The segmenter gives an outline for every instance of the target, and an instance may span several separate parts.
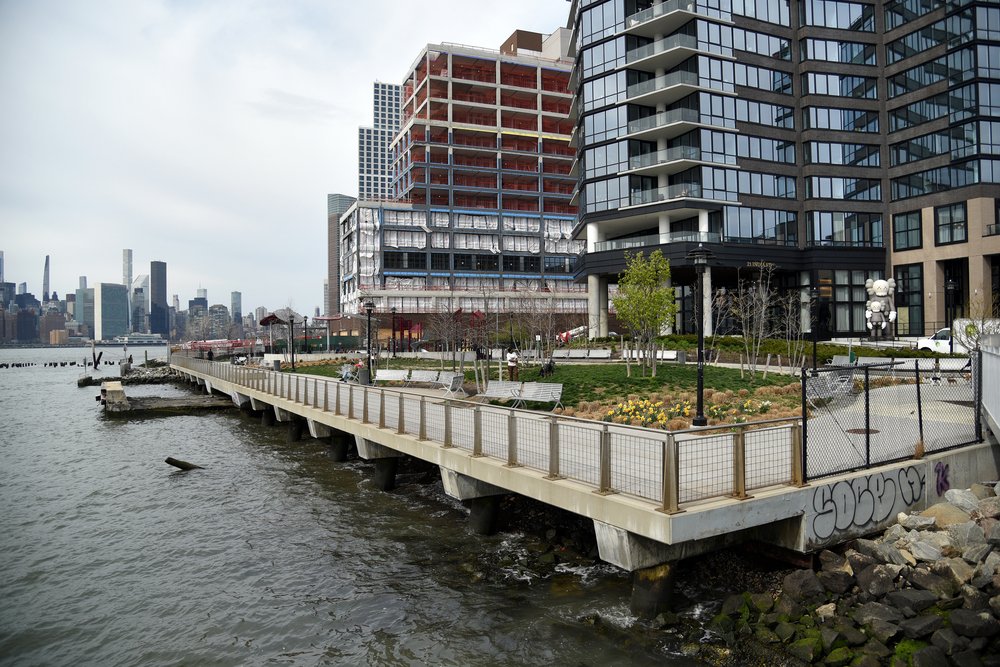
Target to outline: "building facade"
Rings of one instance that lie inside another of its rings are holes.
[[[368,201],[376,201],[388,199],[391,195],[388,146],[400,127],[400,101],[401,85],[376,82],[373,85],[373,127],[369,128],[365,127],[359,128],[358,157],[359,170],[358,175],[358,198]]]
[[[577,60],[573,75],[580,215],[574,234],[588,243],[575,275],[589,285],[591,334],[607,334],[609,294],[629,252],[661,250],[670,261],[681,306],[680,329],[694,330],[692,288],[696,279],[689,253],[700,243],[712,253],[703,294],[707,325],[721,294],[758,274],[763,262],[772,267],[779,290],[800,293],[803,329],[815,322],[821,336],[866,334],[866,279],[895,277],[899,335],[921,335],[944,321],[944,283],[951,275],[958,282],[956,303],[976,289],[996,294],[996,245],[982,243],[982,256],[970,258],[970,243],[995,228],[997,188],[989,155],[989,78],[1000,58],[987,43],[995,11],[969,3],[920,0],[862,3],[827,0],[724,0],[703,5],[645,0],[575,0],[570,15]]]
[[[457,311],[520,312],[527,310],[584,314],[586,307],[584,289],[573,281],[574,264],[584,244],[570,238],[577,212],[571,201],[575,180],[571,173],[575,151],[568,145],[573,125],[568,118],[571,96],[568,86],[572,60],[567,57],[569,31],[560,30],[548,36],[518,30],[499,51],[450,44],[428,45],[412,64],[403,83],[402,126],[391,146],[394,202],[374,203],[360,201],[340,221],[340,273],[338,282],[343,313],[361,313],[364,300],[372,299],[381,310],[419,318],[421,314]]]
[[[124,285],[109,283],[100,283],[94,289],[94,332],[93,336],[94,340],[111,340],[117,336],[123,336],[129,334],[128,323],[128,288]]]
[[[153,260],[150,264],[149,285],[149,333],[159,334],[165,339],[169,339],[170,335],[168,311],[167,290],[167,266],[165,262]]]
[[[328,246],[328,258],[327,277],[324,283],[324,315],[330,316],[341,312],[340,297],[340,290],[329,288],[338,284],[340,252],[339,224],[340,218],[356,200],[356,198],[341,194],[328,194],[328,216],[327,220]]]

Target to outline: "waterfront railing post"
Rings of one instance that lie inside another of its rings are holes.
[[[303,392],[304,391],[303,401],[302,402],[304,406],[308,405],[309,400],[308,383],[308,379],[305,379]],[[297,387],[299,382],[297,378]]]
[[[426,430],[426,401],[425,397],[421,396],[419,406],[419,417],[418,440],[423,441],[427,439]]]
[[[368,387],[363,387],[362,414],[362,423],[365,424],[369,423],[369,394]]]
[[[679,459],[676,439],[673,434],[667,434],[663,442],[662,465],[662,505],[661,510],[666,513],[671,514],[680,512],[679,505]]]
[[[405,406],[404,393],[400,392],[398,396],[397,425],[397,434],[405,434]]]
[[[323,412],[329,412],[329,385],[330,385],[329,381],[324,381],[324,387]]]
[[[560,477],[559,472],[559,424],[558,419],[554,416],[549,416],[549,473],[545,479],[557,479]]]
[[[802,419],[790,426],[791,456],[791,484],[796,487],[801,487],[805,486],[805,479],[803,463]]]
[[[482,439],[482,414],[480,406],[476,406],[474,409],[473,418],[473,452],[472,456],[477,457],[483,456],[482,450],[483,446]]]
[[[380,388],[379,393],[379,413],[378,426],[380,429],[384,429],[386,425],[385,418],[385,390]]]
[[[606,423],[600,432],[600,487],[598,492],[603,495],[612,494],[611,481],[611,456],[610,433]]]
[[[341,383],[337,383],[335,386],[335,415],[339,416],[341,415],[341,411],[340,407],[341,403]]]
[[[296,375],[294,378],[295,391],[294,392],[294,402],[299,404],[299,387],[301,383],[300,378]],[[290,376],[290,380],[292,379]]]
[[[453,446],[452,441],[453,436],[452,433],[452,407],[450,402],[445,402],[444,407],[444,435],[443,448],[449,448]]]
[[[348,406],[347,417],[354,420],[354,411],[353,407],[354,401],[354,395],[353,386],[348,385]]]
[[[313,397],[313,407],[318,409],[319,405],[318,378],[314,378],[313,382],[314,386]]]
[[[517,460],[517,420],[515,411],[511,410],[507,416],[507,433],[508,437],[507,456],[507,467],[515,467],[518,465]]]
[[[734,434],[733,432],[733,468],[732,472],[733,490],[733,496],[738,499],[746,499],[749,497],[746,492],[745,438],[746,430],[742,425],[738,425]]]

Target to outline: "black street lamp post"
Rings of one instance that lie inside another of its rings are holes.
[[[391,347],[392,357],[395,358],[396,356],[396,314],[397,310],[395,306],[390,309],[392,317],[392,330]]]
[[[373,367],[372,362],[372,342],[371,319],[372,313],[375,307],[374,303],[370,299],[364,303],[364,308],[367,314],[367,356],[368,380],[367,384],[371,384]]]
[[[810,325],[812,337],[812,359],[813,363],[812,374],[814,377],[818,375],[817,364],[817,340],[818,334],[817,330],[818,320],[817,313],[819,305],[820,289],[818,285],[813,285],[810,289],[811,300],[810,307]]]
[[[947,324],[949,331],[949,353],[954,355],[954,336],[953,325],[955,306],[955,295],[958,285],[953,279],[948,279],[945,284],[946,298],[946,312]]]
[[[692,422],[692,426],[707,426],[707,419],[704,414],[704,306],[703,302],[704,284],[704,275],[711,254],[700,242],[697,248],[688,253],[688,257],[694,265],[697,275],[696,303],[694,308],[698,335],[697,399],[697,413]]]

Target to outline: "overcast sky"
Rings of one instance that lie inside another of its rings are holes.
[[[21,283],[41,299],[44,255],[51,255],[50,285],[60,296],[77,288],[79,276],[86,275],[90,284],[122,281],[122,248],[133,248],[135,275],[149,273],[150,260],[167,262],[169,300],[177,293],[184,308],[200,286],[207,289],[210,304],[229,304],[230,291],[242,291],[244,310],[288,306],[310,315],[321,303],[326,267],[326,193],[357,195],[357,129],[372,124],[372,83],[376,80],[399,83],[424,44],[446,41],[495,48],[517,27],[547,33],[567,23],[567,0],[383,0],[379,3],[333,0],[0,0],[0,248],[5,254],[5,281]]]

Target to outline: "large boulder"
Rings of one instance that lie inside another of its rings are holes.
[[[934,517],[924,516],[917,514],[908,515],[905,513],[898,513],[897,519],[900,525],[909,530],[925,530],[933,528],[936,524]]]
[[[1000,497],[992,496],[994,497],[985,498],[979,501],[977,508],[972,514],[974,518],[996,518],[1000,517]]]
[[[864,570],[857,575],[857,581],[859,588],[867,593],[874,598],[882,597],[895,589],[895,580],[899,573],[899,568],[888,565],[875,565]]]
[[[945,500],[949,503],[968,513],[970,513],[978,509],[979,499],[973,492],[967,489],[951,489],[945,492]]]
[[[935,604],[938,600],[938,596],[932,592],[926,590],[904,589],[905,590],[896,591],[889,593],[886,597],[888,603],[900,610],[907,616],[914,615]]]
[[[944,528],[955,523],[963,523],[970,520],[970,513],[959,508],[949,503],[937,503],[926,509],[921,512],[921,516],[930,517],[934,518],[938,528]]]
[[[943,617],[933,614],[927,614],[903,620],[899,624],[899,626],[905,636],[911,639],[921,639],[931,634],[943,626],[944,622]]]
[[[931,565],[932,572],[948,580],[956,586],[956,588],[971,581],[975,572],[975,568],[961,558],[945,558]]]
[[[808,569],[793,571],[783,579],[782,592],[784,596],[807,603],[825,600],[826,596],[825,588],[812,570]]]
[[[898,610],[884,604],[875,602],[869,602],[858,607],[854,610],[853,617],[856,622],[860,625],[870,625],[873,621],[878,620],[893,623],[897,623],[903,620],[903,614]]]
[[[955,609],[950,612],[949,621],[953,630],[959,635],[970,638],[985,637],[991,637],[1000,632],[1000,623],[987,611],[976,611],[964,609]]]
[[[941,599],[950,598],[956,594],[957,586],[950,581],[927,570],[919,568],[912,571],[908,576],[910,582],[916,587],[931,592]]]
[[[970,546],[983,544],[987,543],[982,529],[973,521],[968,522],[953,524],[947,527],[948,534],[951,539],[954,546],[959,549],[964,549]]]
[[[834,570],[828,571],[824,570],[817,573],[817,577],[827,591],[839,595],[849,591],[855,582],[855,577],[843,570]]]
[[[940,648],[949,655],[963,651],[969,646],[969,639],[960,636],[953,630],[949,627],[943,627],[932,634],[931,643]]]
[[[910,544],[909,551],[917,561],[930,562],[937,562],[942,556],[942,552],[940,548],[928,541],[919,539],[914,541]]]

